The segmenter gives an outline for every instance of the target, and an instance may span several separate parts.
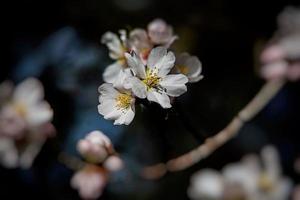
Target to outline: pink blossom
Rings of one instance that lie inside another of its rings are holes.
[[[158,45],[163,45],[167,47],[169,47],[178,37],[175,35],[173,35],[173,28],[164,21],[165,20],[160,19],[156,19],[149,23],[148,28],[148,34],[153,44]]]
[[[87,164],[79,171],[75,173],[71,180],[71,186],[75,189],[77,189],[81,198],[86,199],[96,199],[101,196],[103,190],[107,183],[107,175],[105,170],[101,167],[95,165]]]
[[[108,170],[109,171],[117,171],[123,168],[124,164],[122,160],[117,156],[112,155],[107,158],[103,164],[104,168]]]
[[[77,145],[77,149],[84,158],[88,161],[92,163],[100,163],[104,161],[108,156],[114,152],[112,144],[109,138],[101,132],[99,131],[94,131],[90,133],[85,137],[85,138],[79,141]]]
[[[264,49],[261,55],[261,60],[263,64],[261,71],[262,77],[268,80],[273,79],[286,79],[290,81],[296,81],[300,79],[300,29],[298,25],[300,24],[300,10],[294,8],[288,7],[279,15],[278,20],[278,30],[271,41],[272,41],[266,49]]]

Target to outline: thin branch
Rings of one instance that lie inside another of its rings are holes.
[[[183,170],[190,167],[211,154],[225,143],[234,137],[239,131],[245,122],[249,121],[255,117],[270,101],[280,90],[283,86],[285,82],[284,80],[272,80],[267,82],[252,100],[241,110],[225,128],[215,135],[211,137],[206,139],[204,143],[187,153],[169,161],[165,164],[161,163],[153,166],[147,167],[147,171],[155,173],[157,171],[162,171],[163,166],[167,169],[164,171],[178,171]],[[152,177],[158,178],[156,175]]]

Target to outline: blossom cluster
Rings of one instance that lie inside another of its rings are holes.
[[[262,67],[261,74],[264,78],[268,80],[273,79],[286,79],[290,81],[296,81],[300,79],[300,8],[288,7],[278,16],[278,30],[269,44],[264,50],[261,55],[261,60],[265,66]]]
[[[120,170],[123,166],[123,162],[116,154],[110,139],[100,131],[94,131],[90,133],[84,138],[80,140],[77,145],[77,150],[86,161],[83,166],[80,170],[76,172],[71,180],[71,184],[73,188],[78,190],[80,196],[84,199],[96,199],[101,196],[104,189],[108,181],[109,173],[115,171]]]
[[[281,168],[278,154],[275,148],[271,146],[267,146],[262,150],[261,157],[262,163],[256,155],[247,155],[242,161],[225,166],[221,172],[211,169],[203,169],[192,176],[191,180],[191,184],[188,190],[188,194],[191,199],[200,199],[223,200],[235,199],[256,200],[288,200],[292,187],[291,180],[281,174]]]
[[[99,113],[103,115],[105,119],[115,120],[113,124],[130,124],[134,118],[136,98],[145,99],[151,102],[155,102],[165,109],[172,107],[171,103],[173,98],[180,96],[188,90],[186,84],[196,82],[202,79],[201,71],[202,69],[201,63],[196,56],[192,56],[187,53],[182,53],[177,56],[169,49],[172,44],[179,36],[173,34],[173,28],[164,21],[160,19],[156,19],[149,24],[146,30],[139,28],[134,29],[127,34],[126,30],[121,30],[119,36],[111,32],[107,32],[103,35],[101,41],[109,48],[109,55],[115,62],[107,67],[103,74],[103,79],[106,83],[102,84],[99,88],[100,95],[99,100],[100,104],[98,108]]]
[[[39,151],[42,145],[48,137],[54,134],[55,130],[51,122],[53,116],[53,112],[49,104],[44,99],[44,90],[42,84],[36,79],[30,78],[17,85],[14,90],[12,83],[8,82],[5,82],[0,85],[0,163],[6,167],[12,168],[19,167],[26,168],[30,167],[35,157]]]

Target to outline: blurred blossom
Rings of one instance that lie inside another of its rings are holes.
[[[203,170],[192,176],[191,185],[188,191],[189,196],[194,199],[217,199],[230,200],[234,199],[257,200],[287,200],[291,191],[291,181],[287,178],[282,176],[281,169],[277,152],[274,147],[268,146],[263,149],[261,155],[261,161],[260,163],[259,158],[254,155],[246,156],[241,162],[227,165],[223,168],[222,172],[218,172],[210,170]],[[209,186],[203,186],[206,181],[211,186],[205,190],[204,188]],[[215,191],[209,193],[204,191]]]
[[[114,171],[118,171],[124,167],[124,164],[122,160],[117,156],[112,155],[108,157],[103,164],[104,168],[108,170],[109,171],[113,172]]]
[[[188,190],[188,194],[191,199],[201,199],[199,198],[205,199],[216,200],[221,199],[224,191],[223,190],[224,185],[223,182],[223,178],[219,172],[211,169],[205,169],[193,175],[191,179],[191,185]]]
[[[115,62],[107,67],[104,72],[103,74],[103,78],[105,82],[112,83],[115,81],[119,73],[122,69],[127,67],[127,64],[124,55],[125,52],[129,51],[130,46],[127,44],[126,39],[127,39],[125,35],[121,36],[122,40],[120,39],[118,35],[111,32],[107,32],[101,37],[101,42],[107,46],[109,50],[109,55],[111,59],[115,60]],[[124,32],[121,33],[125,34]]]
[[[271,41],[269,45],[265,48],[261,55],[261,60],[264,65],[261,70],[261,74],[264,78],[268,80],[273,79],[287,79],[291,81],[295,81],[299,80],[300,76],[300,9],[288,7],[279,15],[278,20],[278,30],[274,37]]]
[[[107,183],[107,173],[103,168],[96,165],[86,164],[82,169],[75,173],[71,180],[71,185],[73,188],[78,190],[79,194],[82,199],[96,199],[100,197]]]
[[[71,186],[75,189],[77,189],[81,198],[86,199],[96,199],[100,197],[109,179],[110,172],[121,170],[123,167],[123,162],[118,156],[114,155],[115,153],[113,146],[109,138],[100,131],[92,131],[83,139],[78,142],[77,148],[80,153],[86,160],[86,162],[83,168],[76,172],[71,180]]]
[[[177,58],[175,63],[175,67],[176,71],[185,75],[188,77],[189,81],[190,82],[192,83],[200,81],[203,77],[203,75],[201,75],[202,67],[202,65],[199,59],[195,56],[191,56],[187,53],[181,53]]]
[[[168,25],[164,20],[160,19],[155,19],[155,20],[148,24],[148,33],[151,40],[153,44],[158,45],[162,45],[168,47],[179,37],[175,35],[174,36],[172,26]]]
[[[80,140],[78,143],[77,148],[80,153],[88,162],[95,163],[102,163],[108,156],[114,152],[112,144],[109,138],[101,132],[99,131],[94,131],[90,133],[85,137],[86,138]]]
[[[17,167],[19,166],[25,168],[30,167],[35,157],[43,144],[48,137],[53,135],[55,131],[54,127],[50,122],[53,116],[53,112],[49,104],[44,99],[44,92],[42,84],[37,79],[29,78],[18,85],[14,90],[11,84],[5,81],[0,87],[1,91],[0,92],[1,99],[0,106],[0,135],[1,139],[0,148],[0,160],[3,165],[7,167]]]
[[[106,32],[102,37],[101,42],[107,46],[109,50],[109,55],[115,62],[107,67],[103,74],[103,78],[105,82],[110,83],[114,83],[119,73],[123,69],[128,68],[127,58],[125,56],[126,53],[133,51],[139,56],[144,65],[147,63],[148,57],[150,52],[154,47],[159,45],[164,47],[169,48],[172,44],[178,37],[173,34],[173,28],[161,19],[156,19],[148,25],[148,29],[147,31],[141,28],[136,28],[129,32],[129,37],[125,30],[120,30],[120,36],[114,33],[110,32]]]
[[[279,32],[282,34],[288,34],[300,31],[300,9],[295,7],[294,7],[289,6],[285,8],[282,13],[279,14],[278,19]]]

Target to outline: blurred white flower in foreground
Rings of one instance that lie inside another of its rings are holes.
[[[192,83],[200,81],[203,77],[203,75],[201,75],[202,67],[200,60],[195,56],[191,56],[187,53],[181,53],[176,59],[175,67],[177,72],[181,73],[187,76],[190,82]]]
[[[156,47],[151,51],[147,61],[147,65],[144,65],[139,56],[132,52],[131,54],[125,53],[129,67],[133,70],[134,76],[127,79],[129,83],[125,87],[132,90],[135,95],[140,98],[146,98],[150,101],[156,102],[164,108],[171,108],[170,97],[177,97],[186,92],[187,88],[185,84],[188,82],[188,78],[182,74],[168,74],[174,66],[175,60],[174,54],[163,47]]]
[[[89,162],[94,163],[99,163],[103,162],[106,158],[114,152],[112,144],[110,139],[100,131],[94,131],[90,133],[85,137],[86,138],[80,140],[77,145],[77,149],[82,156]]]
[[[230,200],[234,199],[253,200],[287,200],[292,186],[291,181],[282,175],[277,151],[273,147],[269,146],[264,148],[261,155],[262,163],[260,163],[258,158],[254,155],[250,155],[244,158],[241,162],[227,165],[221,172],[210,170],[203,170],[193,175],[190,186],[188,190],[188,195],[193,199],[207,199]]]
[[[205,169],[193,175],[191,179],[191,185],[188,189],[188,194],[190,198],[195,199],[204,199],[217,200],[222,199],[223,193],[223,186],[224,188],[223,178],[221,174],[217,171],[209,169]]]
[[[6,167],[12,168],[16,167],[29,168],[46,139],[56,131],[50,122],[53,116],[53,112],[49,104],[44,99],[44,92],[42,84],[37,80],[33,78],[30,78],[19,84],[13,91],[13,87],[11,83],[5,82],[0,86],[0,138],[0,162]]]
[[[261,55],[261,60],[264,65],[261,70],[261,74],[266,80],[273,79],[286,79],[291,81],[295,81],[299,80],[300,76],[300,26],[299,28],[300,20],[300,9],[288,7],[279,15],[278,19],[278,23],[279,29],[270,43],[264,50]]]
[[[104,189],[108,182],[110,173],[122,169],[124,164],[122,160],[116,155],[112,144],[109,138],[100,131],[92,131],[83,139],[78,142],[77,147],[80,154],[84,157],[87,162],[83,167],[74,174],[71,180],[71,185],[74,189],[78,190],[80,197],[84,199],[96,199],[100,197]]]
[[[128,74],[124,71],[120,71],[118,80],[114,84],[106,83],[102,84],[99,88],[99,94],[100,92],[98,110],[100,114],[104,116],[105,119],[114,120],[114,124],[117,125],[125,124],[126,125],[130,124],[133,119],[135,115],[135,99],[130,90],[124,88],[125,83],[124,82]]]

